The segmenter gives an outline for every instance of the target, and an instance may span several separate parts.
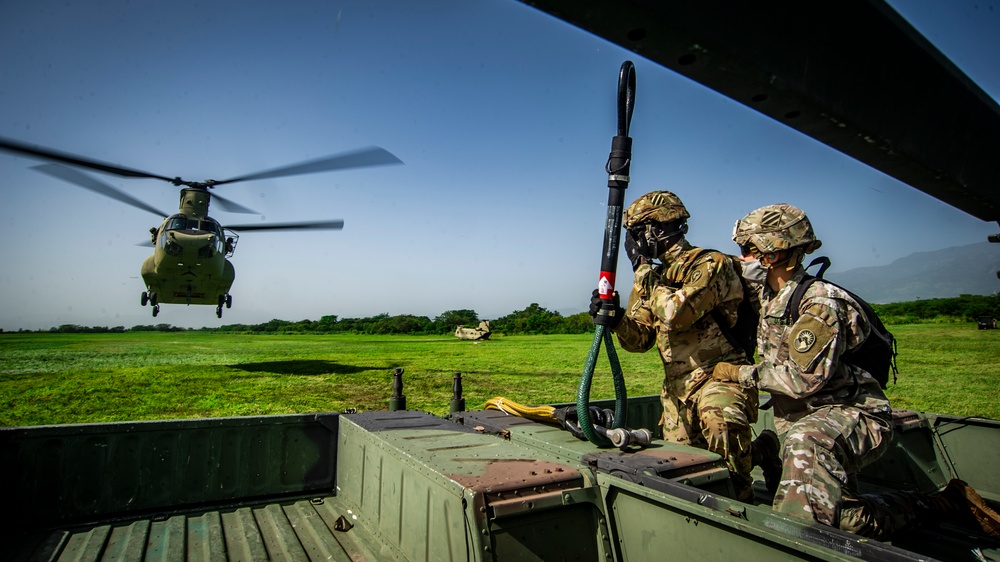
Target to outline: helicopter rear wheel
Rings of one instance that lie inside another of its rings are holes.
[[[216,313],[218,318],[221,318],[222,316],[222,307],[221,303],[218,307],[217,305]]]
[[[158,315],[159,311],[159,306],[156,304],[154,304],[152,308],[152,316],[155,317]]]
[[[149,294],[149,300],[151,304],[155,307],[158,307],[158,297],[156,292],[151,291]]]
[[[232,304],[232,296],[228,294],[226,296],[226,308],[231,308]]]
[[[146,306],[149,302],[148,293],[144,291],[141,296],[141,304],[142,306]]]

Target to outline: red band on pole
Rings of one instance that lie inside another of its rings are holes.
[[[612,299],[614,291],[615,272],[601,271],[598,287],[599,296],[603,299]]]

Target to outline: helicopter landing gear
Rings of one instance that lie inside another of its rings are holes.
[[[218,305],[216,311],[217,317],[220,318],[222,317],[222,305]]]
[[[225,298],[226,298],[226,307],[227,309],[231,308],[232,304],[232,296],[227,294]]]
[[[149,300],[148,293],[144,291],[141,296],[141,306],[145,306],[147,305]]]
[[[157,303],[152,306],[152,316],[155,317],[158,315],[160,309]]]

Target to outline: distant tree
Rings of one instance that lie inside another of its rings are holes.
[[[563,326],[563,317],[557,312],[549,311],[534,302],[524,310],[515,312],[497,319],[491,323],[493,330],[507,334],[538,334],[561,333]]]
[[[410,315],[398,315],[380,320],[375,326],[376,333],[383,334],[408,334],[427,333],[433,330],[434,324],[429,318]]]
[[[321,317],[317,325],[316,330],[320,332],[330,332],[335,330],[336,325],[338,321],[338,317],[335,315],[326,315]]]
[[[434,326],[437,332],[442,334],[454,332],[455,328],[460,325],[469,326],[474,326],[478,325],[480,321],[478,315],[474,310],[464,309],[458,310],[449,310],[436,317],[434,321]]]
[[[568,333],[573,334],[594,332],[594,323],[588,312],[582,312],[564,318],[563,324],[564,328],[564,333]]]

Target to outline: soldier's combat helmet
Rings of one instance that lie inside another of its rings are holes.
[[[816,238],[812,225],[803,211],[789,204],[778,204],[762,207],[750,213],[736,223],[733,234],[733,239],[742,249],[752,244],[759,252],[771,252],[801,247],[804,253],[811,253],[820,247],[822,242]]]
[[[623,227],[629,229],[636,225],[655,222],[662,223],[669,223],[681,220],[685,220],[691,216],[678,196],[668,191],[655,191],[642,195],[632,203],[624,213],[623,218]]]

